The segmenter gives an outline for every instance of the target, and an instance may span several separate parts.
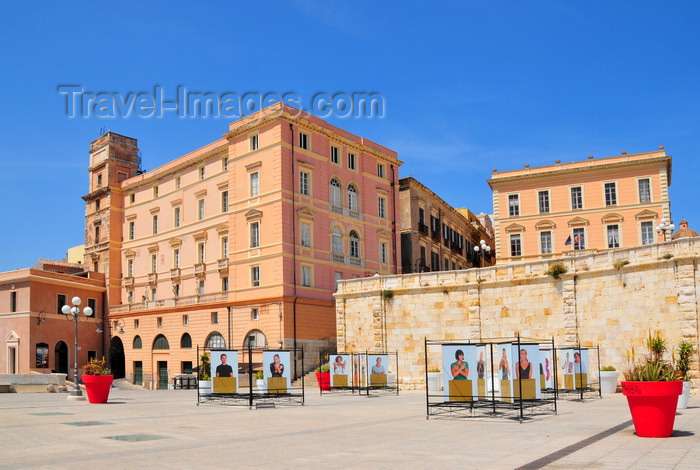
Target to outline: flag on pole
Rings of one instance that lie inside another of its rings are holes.
[[[566,247],[567,246],[571,245],[571,236],[569,236],[565,242]]]

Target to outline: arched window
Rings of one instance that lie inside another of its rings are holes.
[[[333,177],[330,182],[330,197],[331,205],[340,207],[342,206],[341,197],[341,187],[339,181]]]
[[[354,230],[349,233],[350,239],[350,257],[355,258],[359,258],[360,256],[359,245],[359,237],[357,233]]]
[[[191,337],[188,333],[184,333],[181,338],[180,345],[181,348],[192,348],[192,341]]]
[[[213,332],[208,336],[206,343],[206,349],[218,349],[225,348],[226,346],[224,338],[221,334],[217,332]]]
[[[358,211],[358,195],[357,190],[355,186],[351,184],[348,187],[348,209],[352,211]]]
[[[340,229],[335,225],[332,229],[332,253],[334,254],[343,255],[342,237],[342,233]]]
[[[137,335],[137,336],[134,337],[133,344],[133,349],[142,349],[142,342],[141,337]]]
[[[268,346],[267,340],[265,335],[261,330],[255,329],[248,332],[245,337],[243,347],[247,348],[250,342],[251,348],[267,348]]]
[[[167,338],[163,335],[161,334],[156,337],[154,343],[153,349],[156,350],[165,350],[169,349],[169,344]]]

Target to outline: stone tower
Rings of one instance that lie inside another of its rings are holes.
[[[125,203],[121,188],[121,182],[138,174],[139,162],[137,140],[111,132],[108,132],[91,143],[90,149],[89,180],[89,193],[82,198],[86,201],[85,249],[84,266],[88,270],[105,273],[106,283],[106,293],[105,306],[121,303],[120,294],[121,267],[120,256],[122,241],[122,226],[123,210]]]

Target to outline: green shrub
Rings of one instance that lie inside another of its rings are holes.
[[[555,279],[560,279],[560,275],[568,272],[568,270],[564,265],[563,263],[555,263],[551,265],[550,264],[549,270],[545,273],[551,276]]]

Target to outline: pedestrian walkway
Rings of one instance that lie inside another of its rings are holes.
[[[626,402],[620,394],[584,401],[558,401],[558,415],[539,415],[522,423],[510,418],[474,418],[426,417],[425,392],[408,391],[395,395],[367,396],[307,393],[305,405],[251,410],[245,407],[207,403],[197,406],[195,390],[149,391],[117,388],[111,392],[109,404],[99,405],[68,401],[65,394],[0,394],[0,468],[96,469],[147,468],[363,469],[550,468],[697,468],[700,457],[700,396],[691,396],[690,408],[677,412],[674,436],[666,439],[638,438],[634,432]]]

